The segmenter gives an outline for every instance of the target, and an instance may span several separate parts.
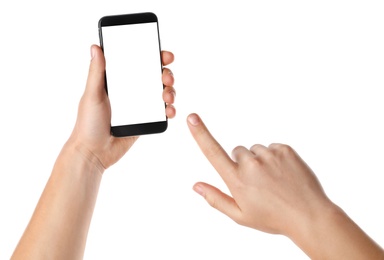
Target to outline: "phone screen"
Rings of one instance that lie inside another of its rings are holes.
[[[165,105],[162,99],[163,84],[162,83],[162,68],[160,54],[160,48],[157,22],[147,22],[149,23],[127,24],[102,27],[103,48],[106,61],[106,82],[112,111],[111,120],[111,125],[116,126],[140,124],[151,122],[166,121],[165,109]]]

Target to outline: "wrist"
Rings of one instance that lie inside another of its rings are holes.
[[[328,237],[332,235],[332,228],[336,226],[341,222],[346,220],[347,216],[342,209],[335,204],[330,201],[328,201],[318,206],[313,210],[301,215],[301,217],[296,218],[296,221],[287,234],[288,237],[309,256],[313,258],[313,250],[318,251],[317,249],[326,243],[330,242],[333,239]]]
[[[97,156],[89,149],[84,145],[82,143],[71,140],[68,140],[65,144],[61,152],[62,155],[67,156],[71,156],[72,158],[76,158],[80,164],[87,168],[91,171],[102,175],[104,173],[105,169],[103,165]]]
[[[378,259],[383,256],[383,250],[355,223],[349,217],[341,208],[329,201],[329,202],[313,214],[311,218],[308,218],[302,222],[302,225],[298,225],[296,232],[292,232],[290,238],[312,259]]]

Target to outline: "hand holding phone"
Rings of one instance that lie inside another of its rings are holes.
[[[165,112],[165,104],[162,98],[163,85],[161,77],[162,73],[162,64],[158,20],[156,15],[152,13],[137,13],[132,14],[108,16],[102,17],[99,22],[99,28],[100,44],[103,50],[106,61],[106,88],[110,100],[112,113],[111,118],[111,134],[118,137],[159,133],[164,132],[167,128],[167,118]]]

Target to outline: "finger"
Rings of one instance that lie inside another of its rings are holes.
[[[283,151],[287,152],[289,151],[293,151],[293,150],[289,145],[278,143],[273,143],[269,145],[269,149],[275,152],[276,151]]]
[[[241,214],[241,211],[238,206],[235,200],[215,187],[208,184],[199,182],[193,186],[194,191],[203,196],[210,206],[211,206],[229,217],[237,222],[240,218]]]
[[[248,150],[248,149],[243,146],[237,146],[237,147],[233,149],[232,154],[232,158],[235,162],[240,163],[247,159],[252,159],[254,158],[254,154]]]
[[[166,102],[168,104],[173,104],[175,100],[176,92],[174,88],[170,86],[168,86],[163,89],[163,98],[164,102]]]
[[[96,45],[91,45],[91,54],[92,58],[90,64],[88,77],[85,92],[85,96],[88,96],[93,99],[98,101],[106,97],[105,84],[105,61],[103,53],[100,47]]]
[[[191,133],[197,143],[205,156],[227,184],[236,176],[232,173],[235,171],[236,165],[220,145],[213,137],[208,130],[200,118],[197,114],[190,114],[188,117],[188,125]]]
[[[174,106],[172,104],[168,104],[166,107],[166,109],[165,109],[167,117],[171,119],[172,118],[174,118],[176,114],[176,110]]]
[[[172,52],[166,51],[162,51],[161,53],[163,65],[165,66],[168,65],[174,61],[174,54]]]
[[[262,156],[266,154],[267,152],[268,154],[268,148],[260,144],[257,144],[253,145],[250,149],[250,150],[254,155],[258,156]]]
[[[171,70],[167,68],[163,68],[162,77],[162,81],[165,86],[173,86],[174,84],[174,79],[173,74]]]
[[[274,143],[269,145],[269,150],[276,156],[281,159],[283,158],[292,159],[298,158],[301,160],[302,160],[298,154],[293,148],[288,145],[278,143]]]

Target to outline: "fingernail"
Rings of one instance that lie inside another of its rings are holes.
[[[193,190],[197,193],[202,196],[204,196],[204,192],[202,187],[199,185],[194,185],[193,188]]]
[[[197,114],[192,114],[188,116],[188,122],[194,126],[197,126],[200,122],[200,120]]]

